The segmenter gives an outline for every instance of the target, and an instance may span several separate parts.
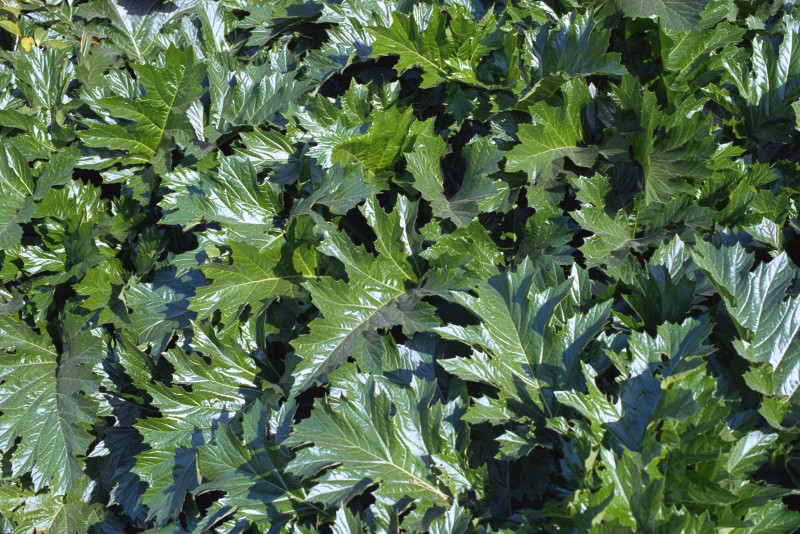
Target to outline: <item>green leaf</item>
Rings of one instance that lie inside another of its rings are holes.
[[[108,479],[102,481],[112,488],[108,503],[121,506],[123,511],[130,516],[135,517],[145,511],[142,505],[142,497],[147,485],[131,470],[135,465],[135,455],[142,452],[146,449],[142,442],[142,436],[132,427],[119,425],[106,430],[102,440],[93,450],[91,456],[95,458],[99,458],[108,475]],[[137,411],[136,416],[140,416],[141,412]]]
[[[525,171],[534,183],[538,180],[546,180],[554,176],[561,165],[558,161],[567,156],[576,164],[585,167],[591,167],[598,153],[596,147],[581,147],[583,140],[583,129],[580,110],[589,102],[590,96],[585,84],[576,80],[566,84],[563,107],[552,106],[544,102],[538,102],[528,109],[534,121],[532,125],[520,124],[519,134],[520,144],[514,147],[507,155],[506,171]]]
[[[478,280],[483,280],[499,274],[498,265],[503,264],[503,256],[494,241],[479,221],[475,220],[465,227],[459,228],[449,234],[443,234],[435,224],[429,224],[420,231],[426,239],[435,243],[420,253],[421,256],[430,260],[432,268],[437,268],[442,271],[461,269]]]
[[[260,184],[251,162],[234,158],[223,158],[215,173],[207,174],[185,169],[170,175],[167,183],[174,193],[165,196],[161,203],[162,208],[166,210],[164,221],[173,224],[181,224],[189,227],[204,223],[219,223],[220,227],[216,240],[226,244],[235,241],[245,241],[252,245],[266,249],[275,242],[275,236],[268,233],[276,227],[282,207],[271,183]]]
[[[430,122],[423,123],[415,122],[412,108],[408,108],[401,112],[397,107],[393,107],[375,116],[366,133],[358,135],[347,135],[342,137],[333,149],[331,155],[331,163],[344,165],[353,161],[362,162],[365,168],[374,171],[391,168],[397,162],[405,147],[413,141],[417,132],[431,124]]]
[[[21,534],[377,533],[578,532],[790,533],[800,524],[791,504],[800,469],[800,349],[800,279],[794,260],[800,232],[798,8],[781,0],[510,0],[290,0],[259,2],[236,0],[17,0],[0,5],[0,96],[0,533]]]
[[[700,16],[708,2],[704,0],[699,1],[687,0],[621,0],[622,9],[626,16],[633,17],[649,17],[654,16],[658,17],[661,26],[666,30],[679,31],[698,29],[701,18]]]
[[[741,62],[737,56],[730,54],[724,56],[722,64],[739,93],[739,98],[733,100],[732,104],[737,107],[737,120],[742,123],[736,127],[736,132],[742,137],[753,137],[762,142],[784,142],[791,131],[786,124],[794,121],[793,102],[800,98],[800,39],[798,35],[799,21],[790,19],[785,22],[786,26],[781,44],[776,49],[768,40],[756,39],[752,44],[752,56],[748,62]],[[752,64],[752,72],[746,67]]]
[[[642,165],[645,176],[645,199],[648,204],[657,201],[666,203],[680,193],[693,193],[695,189],[694,181],[712,176],[706,162],[717,148],[710,133],[711,122],[710,117],[706,118],[701,110],[692,99],[683,100],[678,110],[667,116],[657,106],[655,93],[641,89],[641,85],[635,78],[626,75],[614,94],[623,109],[630,110],[637,116],[641,130],[627,137],[631,140],[634,158]]]
[[[78,295],[87,296],[82,303],[83,308],[93,311],[99,311],[98,323],[102,324],[119,322],[130,323],[127,308],[121,299],[122,290],[126,284],[125,271],[120,261],[115,259],[108,259],[88,270],[82,281],[73,287]]]
[[[36,209],[33,199],[34,185],[29,166],[23,155],[16,149],[10,146],[4,146],[0,153],[0,216],[0,248],[9,248],[20,242],[22,235],[22,229],[20,225],[30,221]]]
[[[296,217],[300,215],[312,213],[312,207],[316,205],[325,205],[333,214],[344,215],[351,209],[376,193],[375,187],[365,181],[364,170],[360,165],[349,165],[345,167],[337,165],[326,170],[310,195],[295,202],[292,207],[291,216]]]
[[[157,2],[150,0],[95,0],[80,6],[79,13],[84,19],[91,20],[97,18],[103,18],[108,20],[111,24],[104,24],[103,28],[111,33],[111,40],[114,44],[115,49],[136,60],[145,60],[150,54],[157,42],[157,36],[164,26],[186,14],[194,5],[193,1],[181,0],[173,4],[172,9],[164,10]]]
[[[45,534],[74,534],[80,532],[92,533],[101,520],[102,514],[101,508],[96,504],[92,505],[81,501],[75,496],[70,495],[66,499],[50,494],[31,495],[25,499],[25,505],[23,510],[15,514],[16,527],[13,532],[20,533],[35,532]]]
[[[711,330],[707,321],[688,319],[680,325],[666,323],[658,328],[658,334],[655,338],[636,332],[631,335],[630,345],[631,361],[627,369],[622,369],[627,375],[620,388],[618,399],[614,403],[608,400],[595,384],[595,372],[584,364],[584,373],[587,378],[588,394],[572,391],[558,391],[554,394],[560,402],[575,409],[593,422],[604,426],[623,444],[632,451],[640,451],[649,423],[662,417],[679,419],[687,417],[699,409],[691,388],[682,388],[679,380],[683,379],[687,385],[691,383],[687,375],[705,376],[699,357],[707,355],[710,351],[705,341]],[[655,377],[656,370],[662,376],[661,381]]]
[[[126,346],[120,354],[123,365],[139,386],[146,388],[161,416],[138,420],[135,426],[151,449],[136,455],[136,465],[132,471],[149,484],[142,501],[150,508],[149,515],[162,525],[179,514],[187,494],[195,490],[201,483],[198,467],[198,446],[210,442],[220,424],[235,418],[237,414],[245,412],[263,393],[256,360],[250,353],[255,353],[255,344],[244,335],[237,337],[236,333],[216,334],[207,324],[195,327],[191,353],[178,348],[166,352],[161,356],[172,366],[174,383],[170,386],[149,380],[157,377],[147,354],[140,352],[131,346]]]
[[[147,382],[152,377],[153,371],[138,371],[143,375],[140,380],[163,417],[152,417],[138,421],[135,426],[145,438],[145,443],[157,449],[171,449],[177,446],[189,446],[209,439],[219,422],[228,420],[236,413],[243,412],[258,398],[263,394],[262,381],[257,375],[259,367],[253,354],[257,354],[253,343],[244,335],[234,333],[216,334],[208,325],[195,328],[193,350],[188,353],[181,349],[172,349],[161,356],[173,367],[175,384],[168,386],[158,382],[151,384]],[[128,346],[122,355],[125,368],[131,374],[147,362],[147,355]],[[192,388],[191,393],[185,389],[190,384]]]
[[[193,493],[200,494],[212,491],[223,491],[227,493],[219,503],[235,514],[237,519],[261,524],[266,528],[283,523],[305,508],[305,514],[317,511],[313,505],[305,504],[304,492],[298,480],[284,471],[291,457],[289,451],[277,444],[269,434],[269,412],[258,401],[244,417],[244,443],[231,424],[222,425],[215,435],[215,443],[201,446],[198,450],[198,469],[206,481],[195,489]]]
[[[766,458],[770,451],[778,436],[774,434],[765,434],[759,431],[752,431],[739,440],[733,448],[726,462],[725,469],[733,476],[740,476],[747,475],[755,471]]]
[[[399,73],[416,66],[422,67],[425,72],[423,87],[432,87],[444,81],[446,67],[445,62],[455,45],[446,35],[445,18],[438,9],[434,9],[431,18],[428,22],[424,32],[420,31],[414,18],[398,12],[392,12],[392,22],[390,27],[369,27],[369,32],[375,36],[371,55],[375,57],[383,55],[396,55],[400,57],[396,67]]]
[[[626,248],[634,244],[636,232],[636,220],[632,221],[623,209],[609,215],[605,207],[612,194],[611,186],[607,177],[598,174],[591,178],[576,178],[572,182],[578,189],[576,196],[581,203],[581,209],[570,213],[580,227],[593,233],[585,241],[581,249],[590,265],[606,261],[614,254],[625,252]]]
[[[297,353],[302,359],[293,373],[295,379],[292,394],[300,393],[335,369],[349,357],[355,357],[364,366],[371,358],[369,345],[373,344],[376,329],[402,325],[409,334],[431,323],[427,304],[420,304],[420,297],[412,290],[407,290],[407,284],[412,286],[419,280],[417,261],[414,256],[418,251],[419,239],[413,229],[417,206],[404,200],[399,201],[394,211],[388,215],[373,197],[368,200],[362,211],[376,233],[376,256],[353,244],[345,234],[322,227],[323,240],[319,247],[320,252],[343,261],[350,283],[328,278],[306,282],[313,303],[323,316],[311,322],[309,334],[302,336],[292,343]]]
[[[800,329],[800,299],[787,295],[787,289],[797,275],[797,270],[792,265],[784,252],[768,263],[761,263],[750,273],[753,257],[738,244],[731,247],[716,248],[706,242],[698,242],[693,257],[698,266],[714,285],[722,296],[725,308],[735,322],[738,329],[738,338],[733,340],[734,347],[742,357],[756,365],[768,364],[769,375],[759,374],[768,380],[759,387],[767,395],[793,397],[800,387],[800,383],[797,379],[797,370],[800,365],[800,346],[797,342],[797,334]]]
[[[665,266],[648,266],[648,274],[638,273],[635,277],[638,286],[630,296],[624,297],[645,325],[659,325],[665,322],[680,323],[694,302],[696,285],[695,281],[683,276],[674,282]]]
[[[209,126],[205,131],[210,141],[216,141],[221,134],[227,133],[239,126],[247,125],[258,126],[274,122],[277,126],[276,114],[284,112],[290,103],[295,101],[308,90],[307,83],[297,79],[298,73],[295,55],[287,47],[279,50],[269,51],[269,58],[261,64],[251,63],[240,63],[223,51],[212,56],[208,63],[209,96],[211,100]]]
[[[620,56],[617,52],[607,53],[611,31],[598,26],[590,9],[583,16],[574,11],[562,17],[555,31],[548,25],[543,25],[535,37],[531,61],[540,70],[541,86],[548,86],[546,78],[562,72],[571,77],[580,77],[594,74],[617,75],[625,74],[625,69],[619,64]],[[550,83],[559,85],[564,82],[554,78]]]
[[[130,317],[132,331],[136,333],[139,345],[154,344],[154,348],[158,354],[163,350],[175,330],[184,330],[197,315],[189,308],[190,298],[195,296],[196,288],[200,282],[197,271],[191,271],[178,277],[174,268],[158,270],[151,282],[130,284],[120,292],[120,298],[133,312]]]
[[[596,306],[585,315],[573,315],[571,311],[565,324],[560,325],[554,316],[557,309],[568,296],[573,279],[560,280],[555,270],[537,270],[527,259],[515,271],[490,278],[475,289],[477,297],[465,292],[454,292],[451,298],[482,320],[481,324],[464,327],[452,324],[436,329],[442,336],[469,344],[475,349],[470,359],[459,357],[439,362],[446,370],[464,380],[489,384],[499,389],[499,399],[489,401],[499,409],[508,408],[513,414],[533,416],[537,410],[551,417],[553,408],[546,391],[566,383],[578,362],[578,354],[602,328],[608,318],[610,307],[607,303]]]
[[[664,68],[675,73],[671,88],[676,90],[680,87],[678,83],[686,79],[694,72],[702,67],[703,61],[707,59],[711,53],[727,45],[739,42],[744,34],[745,30],[732,24],[722,22],[710,30],[694,30],[678,32],[664,31],[660,34],[662,43],[661,50],[661,56]]]
[[[449,218],[459,227],[464,227],[474,220],[481,210],[479,202],[496,194],[498,187],[486,176],[498,170],[497,164],[503,157],[502,152],[496,149],[490,138],[479,138],[465,147],[465,154],[467,164],[459,190],[448,199],[444,194],[444,178],[441,171],[440,163],[445,154],[446,143],[439,137],[418,136],[415,150],[406,156],[408,168],[415,177],[413,185],[432,206],[435,217]]]
[[[248,305],[252,314],[258,315],[271,303],[279,297],[301,296],[304,292],[299,284],[314,277],[295,273],[291,266],[286,266],[281,257],[284,240],[276,236],[271,245],[259,248],[240,242],[230,243],[232,264],[208,263],[201,268],[208,283],[202,287],[198,287],[188,309],[197,312],[198,319],[204,319],[216,310],[220,310],[223,323],[231,326]]]
[[[76,489],[76,482],[83,474],[83,457],[94,440],[89,431],[96,422],[97,402],[92,397],[100,383],[91,370],[103,357],[103,341],[98,331],[86,330],[68,341],[63,353],[59,355],[47,334],[38,334],[25,324],[5,315],[0,315],[0,347],[13,353],[0,355],[0,411],[0,448],[5,453],[12,452],[11,463],[15,477],[30,472],[36,490],[49,486],[52,495],[64,495]]]
[[[14,53],[6,52],[13,64],[16,89],[22,93],[29,106],[39,114],[38,125],[31,131],[33,144],[43,143],[45,147],[29,147],[41,154],[41,148],[56,150],[53,141],[63,136],[59,134],[59,128],[53,128],[47,133],[43,123],[61,125],[64,121],[64,109],[67,99],[63,98],[73,78],[74,71],[66,50],[53,47],[45,49],[33,46],[28,52],[19,47]],[[40,127],[45,131],[37,132]]]
[[[116,123],[94,124],[86,131],[81,133],[81,138],[87,146],[119,151],[124,154],[122,162],[155,163],[157,170],[162,171],[170,167],[169,154],[173,141],[182,142],[191,135],[192,129],[185,112],[188,106],[204,92],[201,83],[205,75],[205,66],[196,62],[192,47],[182,51],[172,46],[165,51],[165,67],[159,67],[154,64],[139,64],[132,66],[146,94],[138,98],[129,99],[122,96],[98,98],[95,103],[98,107],[107,109],[109,116],[133,121],[134,125],[130,128]]]
[[[746,516],[746,520],[751,524],[747,527],[742,529],[738,529],[739,532],[767,533],[785,532],[794,528],[800,518],[800,514],[790,510],[781,501],[771,501],[763,507],[749,510]]]
[[[417,414],[399,412],[393,415],[392,401],[411,406],[428,399],[415,398],[414,390],[385,389],[368,376],[365,381],[348,388],[347,395],[319,402],[315,407],[310,418],[299,424],[283,444],[290,446],[313,445],[298,450],[296,458],[289,463],[288,470],[302,477],[312,476],[329,467],[333,468],[322,477],[319,483],[308,495],[309,500],[332,504],[348,501],[362,492],[370,485],[380,483],[374,494],[380,501],[393,504],[408,498],[414,499],[421,508],[448,507],[454,500],[432,470],[429,445],[431,438],[426,435],[432,432],[437,423],[436,413],[424,414],[422,420],[414,421]]]
[[[137,455],[134,471],[142,480],[148,483],[148,487],[143,496],[143,503],[149,507],[148,519],[156,519],[156,524],[162,526],[170,519],[177,519],[182,508],[186,493],[192,491],[198,486],[200,481],[197,466],[197,454],[195,450],[180,447],[176,449],[167,449],[159,448],[143,452]]]

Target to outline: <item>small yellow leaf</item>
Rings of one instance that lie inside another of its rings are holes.
[[[20,40],[20,44],[25,50],[26,51],[30,51],[35,44],[35,40],[29,37],[27,37]]]

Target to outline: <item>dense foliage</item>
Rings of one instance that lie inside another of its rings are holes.
[[[0,531],[13,534],[331,532],[645,532],[790,533],[800,526],[800,298],[798,202],[800,198],[800,7],[769,0],[318,0],[3,0],[0,27]]]

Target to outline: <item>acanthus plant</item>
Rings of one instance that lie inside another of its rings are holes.
[[[249,2],[245,0],[54,0],[4,5],[0,15],[0,532],[50,533],[661,532],[790,533],[799,528],[800,312],[798,261],[800,11],[790,3],[737,0],[406,0]]]

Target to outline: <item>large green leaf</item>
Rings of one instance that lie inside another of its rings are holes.
[[[35,154],[39,158],[45,158],[56,149],[53,141],[59,141],[69,129],[52,128],[53,123],[63,123],[64,108],[69,109],[70,104],[66,94],[74,74],[74,65],[70,61],[66,50],[48,47],[47,49],[34,48],[29,51],[17,50],[9,56],[14,66],[15,89],[23,94],[30,110],[37,110],[30,119],[30,123],[26,124],[25,115],[30,115],[30,111],[16,118],[25,122],[15,124],[18,128],[24,125],[28,131],[23,137],[16,136],[12,142],[21,150]]]
[[[621,75],[626,71],[619,63],[620,55],[614,52],[607,52],[610,35],[610,31],[601,27],[594,19],[591,11],[587,11],[584,15],[574,12],[562,17],[554,32],[549,25],[543,25],[534,38],[531,61],[539,70],[539,83],[541,87],[556,88],[566,80],[554,76],[562,72],[571,77],[579,77],[594,74]]]
[[[575,164],[585,167],[591,167],[598,152],[595,146],[582,147],[584,137],[580,110],[589,102],[590,96],[585,83],[578,80],[574,80],[565,85],[563,106],[553,106],[544,102],[538,102],[528,109],[534,121],[532,125],[522,124],[519,131],[520,144],[513,148],[507,155],[506,171],[525,171],[532,181],[549,179],[553,177],[563,163],[563,158],[568,156]]]
[[[448,199],[444,194],[444,180],[440,167],[440,163],[445,154],[446,144],[440,137],[433,137],[425,135],[417,138],[415,150],[406,156],[409,169],[415,177],[414,186],[431,205],[436,217],[451,219],[459,227],[467,226],[481,211],[480,202],[496,194],[497,186],[486,176],[498,170],[497,164],[503,157],[501,152],[494,147],[490,139],[482,138],[470,144],[465,148],[467,164],[459,190]]]
[[[236,241],[243,241],[261,249],[266,249],[275,244],[275,232],[282,207],[272,183],[259,183],[255,169],[249,161],[233,157],[223,159],[213,173],[204,173],[183,169],[168,176],[167,184],[174,192],[165,196],[160,205],[166,211],[164,219],[167,223],[184,225],[190,228],[198,224],[218,224],[218,230],[213,233],[215,241],[226,244]]]
[[[402,111],[394,107],[379,114],[375,117],[366,133],[358,134],[354,131],[348,131],[334,137],[330,159],[332,163],[346,164],[353,162],[363,162],[365,168],[375,171],[390,168],[394,166],[406,146],[413,142],[417,133],[431,123],[415,122],[412,108],[408,108]],[[313,156],[320,152],[312,151]]]
[[[794,296],[787,296],[788,287],[797,276],[797,270],[792,265],[784,252],[768,263],[762,263],[750,272],[754,257],[737,244],[732,247],[715,248],[712,244],[700,242],[693,256],[698,266],[715,286],[722,297],[726,309],[735,322],[740,337],[731,341],[740,355],[757,366],[752,371],[752,384],[767,395],[794,397],[800,387],[800,381],[797,377],[800,366],[800,345],[797,341],[797,335],[800,330],[800,300]]]
[[[162,525],[179,514],[187,493],[196,489],[200,483],[198,471],[198,446],[211,440],[219,424],[229,420],[248,409],[262,394],[261,381],[257,378],[258,366],[251,352],[251,344],[246,335],[237,337],[234,333],[217,336],[208,326],[196,328],[191,352],[176,348],[162,355],[174,369],[175,384],[169,386],[150,380],[155,378],[155,363],[147,354],[126,343],[120,353],[120,360],[137,385],[147,391],[161,415],[138,421],[135,426],[150,449],[138,454],[133,472],[148,484],[142,500],[149,508],[149,516]],[[187,389],[191,384],[191,394]]]
[[[35,489],[49,487],[53,495],[64,495],[74,490],[83,473],[83,459],[94,439],[89,432],[96,421],[97,401],[92,397],[100,383],[91,369],[104,358],[104,342],[99,331],[89,329],[69,339],[60,355],[47,334],[38,334],[25,324],[7,315],[0,315],[0,347],[12,353],[4,353],[0,360],[0,411],[0,448],[5,453],[11,453],[11,466],[16,477],[30,472]]]
[[[772,142],[783,142],[789,133],[786,123],[795,120],[792,105],[800,96],[800,40],[797,20],[788,20],[782,41],[776,51],[773,43],[759,38],[752,43],[752,56],[748,62],[742,62],[740,56],[729,54],[724,57],[723,65],[739,93],[739,98],[732,101],[739,113],[737,120],[742,122],[737,127],[737,132],[743,137],[751,136],[761,141]]]
[[[657,336],[652,338],[646,334],[633,333],[629,342],[630,364],[623,370],[626,375],[619,388],[618,399],[614,402],[609,401],[595,385],[592,369],[586,367],[588,394],[571,391],[558,391],[555,396],[562,403],[573,408],[594,422],[605,426],[620,442],[633,451],[639,451],[650,421],[667,417],[678,419],[687,417],[700,409],[689,387],[681,387],[681,381],[688,385],[694,380],[689,375],[705,375],[700,357],[710,354],[710,348],[705,342],[710,332],[709,322],[690,319],[679,325],[667,323],[659,327]],[[661,380],[657,378],[656,373],[660,374]]]
[[[645,199],[647,203],[657,201],[665,203],[678,194],[694,192],[696,180],[711,176],[711,171],[706,162],[717,148],[710,134],[711,119],[704,117],[701,109],[690,99],[683,100],[674,114],[668,115],[658,109],[655,93],[642,89],[638,81],[629,76],[623,76],[620,86],[615,91],[615,95],[623,109],[632,111],[638,118],[641,130],[629,136],[634,157],[643,167],[645,178]]]
[[[727,45],[739,42],[744,34],[744,29],[735,25],[723,22],[716,26],[713,30],[664,31],[659,34],[661,41],[661,55],[664,68],[675,73],[671,81],[671,89],[677,90],[683,87],[685,82],[697,71],[701,70],[705,62],[713,52]]]
[[[570,382],[579,361],[579,353],[602,328],[608,317],[610,309],[608,303],[597,305],[585,314],[574,314],[569,296],[572,286],[578,282],[577,277],[564,280],[554,269],[537,269],[527,259],[514,271],[493,277],[475,288],[476,296],[466,292],[454,292],[451,298],[482,320],[479,324],[468,326],[449,325],[436,329],[442,336],[470,344],[475,350],[469,358],[454,358],[440,362],[446,370],[465,380],[489,384],[499,389],[498,399],[484,399],[494,410],[521,418],[535,417],[537,413],[552,416],[555,408],[548,392]],[[565,324],[554,316],[559,306],[568,310]],[[475,411],[485,411],[482,407],[476,406]]]
[[[218,423],[230,419],[236,414],[243,411],[262,395],[261,381],[257,375],[259,368],[246,335],[236,336],[234,332],[218,336],[206,326],[195,331],[195,339],[190,353],[176,347],[162,355],[174,368],[176,384],[168,386],[158,382],[151,384],[144,383],[154,405],[161,413],[163,417],[144,419],[135,425],[145,438],[146,443],[157,450],[195,444],[198,439],[205,441],[211,436]],[[148,355],[128,346],[123,354],[123,363],[128,373],[147,373]],[[192,384],[191,393],[184,387]]]
[[[188,327],[190,322],[196,315],[189,307],[191,297],[195,296],[195,290],[199,282],[199,273],[192,271],[181,276],[177,276],[174,268],[159,270],[148,284],[143,282],[128,285],[120,294],[121,300],[134,311],[130,316],[130,327],[138,337],[138,344],[142,345],[153,344],[157,352],[161,352],[168,342],[175,330],[182,330]]]
[[[201,268],[209,283],[197,289],[195,296],[191,300],[190,309],[196,311],[200,319],[205,318],[219,308],[222,321],[230,326],[248,305],[252,313],[258,314],[267,306],[276,299],[283,296],[288,297],[304,293],[299,285],[315,276],[296,273],[292,267],[284,265],[281,257],[283,241],[280,237],[276,237],[272,244],[259,248],[240,242],[231,243],[232,255],[232,265],[209,263]]]
[[[236,513],[237,520],[251,521],[269,527],[286,521],[296,514],[306,515],[320,510],[311,504],[307,504],[303,489],[296,478],[284,471],[291,457],[289,451],[275,442],[274,436],[269,436],[270,414],[261,403],[257,403],[244,417],[242,439],[231,424],[224,424],[216,434],[215,443],[201,446],[198,452],[198,469],[206,481],[195,489],[196,493],[223,491],[227,493],[219,504],[229,509],[226,514]]]
[[[143,163],[152,162],[161,170],[171,167],[169,152],[174,141],[184,142],[191,137],[192,129],[185,112],[187,107],[204,92],[201,83],[205,75],[205,66],[196,62],[193,50],[189,47],[182,51],[173,46],[164,53],[165,63],[163,67],[147,63],[132,66],[146,94],[133,99],[122,96],[97,98],[94,103],[99,108],[108,110],[109,117],[130,120],[135,125],[128,127],[110,120],[105,123],[91,124],[90,128],[81,134],[82,141],[89,146],[121,152],[120,162],[129,163]]]
[[[164,525],[170,520],[176,520],[181,512],[187,492],[194,490],[199,484],[200,480],[197,468],[197,454],[195,450],[183,447],[169,449],[161,447],[139,453],[136,458],[136,466],[134,471],[143,481],[147,482],[148,487],[143,496],[143,503],[149,507],[148,519],[154,519],[157,525]]]
[[[291,215],[296,216],[312,213],[312,207],[316,205],[325,205],[332,213],[343,215],[360,203],[376,193],[375,187],[365,181],[364,171],[360,165],[350,165],[344,168],[337,165],[325,171],[309,197],[297,200],[292,206]]]
[[[297,79],[298,69],[294,55],[287,48],[271,52],[269,59],[262,63],[239,63],[225,51],[217,52],[208,59],[207,71],[209,84],[208,89],[211,102],[209,107],[208,126],[204,135],[211,141],[216,141],[221,134],[226,134],[238,126],[247,125],[259,126],[274,122],[280,124],[276,119],[276,114],[284,112],[290,104],[307,91],[307,83]]]
[[[87,20],[102,18],[108,20],[111,24],[103,26],[104,30],[110,33],[110,39],[113,45],[106,51],[125,54],[133,60],[144,60],[151,56],[157,44],[158,35],[164,26],[186,14],[196,4],[196,0],[180,0],[166,5],[156,0],[94,0],[80,6],[78,13]]]
[[[396,69],[400,72],[415,66],[422,67],[425,71],[423,87],[432,87],[444,81],[450,71],[451,59],[458,45],[447,35],[446,18],[438,9],[434,9],[432,15],[422,33],[415,18],[393,11],[391,27],[375,27],[368,29],[375,37],[372,56],[397,55],[399,59]]]
[[[406,201],[400,201],[392,213],[387,214],[374,198],[368,200],[362,211],[376,233],[375,249],[378,255],[373,255],[360,246],[355,246],[345,234],[323,228],[323,240],[319,248],[324,254],[337,258],[344,263],[350,282],[326,278],[306,283],[313,303],[320,311],[323,317],[315,319],[309,326],[310,332],[292,343],[297,353],[302,359],[293,373],[294,378],[293,393],[302,392],[351,357],[355,357],[363,366],[369,369],[376,329],[402,325],[407,333],[411,333],[431,324],[430,306],[422,303],[413,288],[420,278],[417,255],[420,240],[413,228],[417,206]]]
[[[436,428],[440,421],[441,413],[436,406],[429,406],[431,399],[417,398],[413,389],[399,390],[385,388],[368,376],[363,383],[357,383],[347,388],[347,395],[318,403],[311,417],[299,425],[284,443],[288,446],[313,445],[298,450],[296,458],[289,463],[288,470],[300,476],[312,476],[329,467],[335,467],[323,476],[319,483],[308,495],[309,500],[330,503],[347,502],[373,484],[380,483],[374,495],[388,504],[399,503],[408,498],[414,499],[419,507],[428,508],[432,506],[447,507],[453,503],[453,498],[446,487],[434,473],[430,457]],[[415,406],[418,402],[425,402],[423,414],[402,411],[392,412],[393,401],[399,408]]]
[[[29,166],[23,155],[16,148],[4,146],[0,154],[0,194],[2,198],[0,202],[0,248],[9,248],[20,242],[22,235],[22,229],[20,225],[29,222],[36,210],[33,197],[34,185]]]
[[[708,2],[704,0],[697,1],[689,0],[621,0],[622,9],[626,16],[635,17],[644,17],[657,16],[661,25],[664,29],[676,31],[684,31],[698,28],[701,19],[700,15]]]
[[[17,524],[12,534],[21,534],[31,532],[46,534],[73,534],[81,532],[86,532],[92,534],[102,532],[99,527],[103,519],[103,513],[99,505],[82,502],[74,494],[64,498],[45,493],[37,495],[29,494],[24,497],[24,507],[13,516]],[[109,522],[113,522],[113,518],[109,517]]]

